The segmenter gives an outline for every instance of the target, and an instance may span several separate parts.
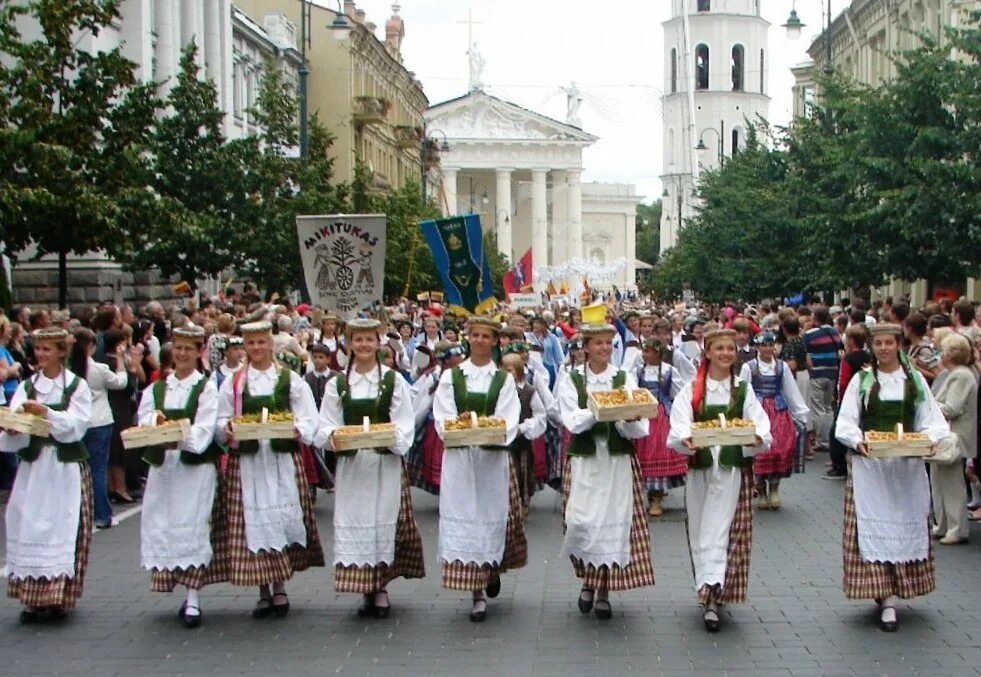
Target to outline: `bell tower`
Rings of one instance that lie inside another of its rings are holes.
[[[718,166],[745,144],[746,126],[759,116],[767,117],[769,101],[767,79],[769,22],[762,18],[760,11],[761,0],[670,0],[672,17],[663,23],[665,68],[662,103],[663,117],[663,205],[660,236],[661,253],[676,244],[683,222],[692,217],[696,207],[693,195],[701,172]]]

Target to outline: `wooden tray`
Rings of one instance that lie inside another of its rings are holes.
[[[658,414],[658,401],[651,395],[651,401],[637,402],[620,405],[601,405],[594,399],[594,393],[588,393],[587,404],[597,422],[605,422],[631,420],[637,418],[646,419],[655,418]],[[648,390],[643,392],[650,394]]]
[[[497,446],[505,446],[507,438],[507,427],[479,427],[464,429],[444,430],[443,440],[445,448],[492,445]]]
[[[240,441],[286,439],[295,439],[295,421],[287,421],[264,423],[238,423],[232,422],[233,435],[236,442]]]
[[[167,425],[155,426],[140,426],[128,428],[120,433],[124,449],[142,448],[150,446],[163,445],[176,445],[181,443],[189,432],[192,423],[187,419],[180,419]]]
[[[904,439],[902,440],[866,440],[869,456],[874,458],[924,456],[929,453],[933,445],[932,441],[928,439]]]
[[[333,446],[336,451],[352,451],[362,449],[380,449],[395,447],[397,438],[395,429],[385,430],[373,430],[369,428],[368,432],[338,434],[336,430],[333,436]]]
[[[727,446],[731,445],[746,446],[752,446],[756,444],[756,430],[752,427],[730,427],[726,428],[714,428],[692,429],[692,444],[697,448],[703,448],[715,446]]]
[[[19,433],[32,435],[40,437],[50,437],[51,427],[51,422],[42,417],[20,412],[16,413],[5,407],[0,407],[0,428]]]

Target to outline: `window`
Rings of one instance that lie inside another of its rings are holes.
[[[234,115],[240,118],[242,115],[242,85],[241,81],[242,75],[240,62],[236,61],[233,66],[232,79],[233,90],[232,97]]]
[[[765,63],[765,50],[761,48],[760,53],[760,93],[765,95],[765,78],[766,74]]]
[[[673,167],[675,163],[675,132],[672,127],[668,132],[667,159],[667,163],[669,167]]]
[[[671,93],[677,92],[677,49],[672,47],[670,55],[670,89]]]
[[[731,155],[734,157],[739,150],[740,138],[740,132],[738,128],[734,128],[731,133]]]
[[[711,10],[711,0],[697,0],[697,11],[702,12],[707,12]]]
[[[704,44],[699,44],[696,48],[695,54],[696,90],[707,90],[709,87],[709,61],[710,55],[708,46]]]
[[[743,45],[736,45],[732,47],[731,58],[731,71],[732,91],[743,91],[745,67],[744,61],[745,51]]]

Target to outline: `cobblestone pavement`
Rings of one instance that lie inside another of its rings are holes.
[[[76,612],[54,626],[19,626],[16,600],[0,600],[0,675],[258,675],[275,674],[531,676],[613,675],[626,672],[654,675],[974,675],[981,674],[981,551],[981,530],[975,528],[970,546],[937,547],[938,590],[932,594],[900,605],[900,632],[889,635],[877,630],[873,604],[847,601],[841,592],[840,531],[843,483],[822,481],[823,456],[803,474],[784,483],[782,511],[756,513],[749,603],[723,609],[723,632],[707,635],[693,594],[680,491],[669,497],[666,516],[651,524],[657,586],[613,595],[614,619],[604,622],[579,614],[575,602],[579,588],[567,560],[559,556],[562,535],[558,496],[550,490],[537,494],[528,520],[529,566],[504,577],[502,595],[491,602],[486,623],[469,623],[466,595],[440,589],[436,557],[437,501],[418,491],[413,496],[425,543],[428,578],[414,582],[396,581],[389,587],[394,611],[387,621],[358,619],[359,597],[334,593],[331,568],[304,571],[288,587],[293,608],[286,619],[251,620],[255,590],[223,585],[205,589],[202,596],[205,623],[197,630],[183,630],[175,615],[182,598],[150,593],[147,576],[138,568],[139,515],[95,537],[84,595]],[[322,537],[329,552],[331,541],[331,499],[322,493],[316,509]]]

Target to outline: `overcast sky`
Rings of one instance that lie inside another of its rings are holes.
[[[566,100],[560,88],[575,81],[587,100],[580,111],[584,129],[601,139],[584,153],[584,180],[633,183],[648,203],[661,194],[662,144],[663,32],[661,23],[670,17],[670,0],[616,0],[596,3],[576,0],[402,0],[400,9],[407,28],[402,50],[404,65],[417,74],[432,105],[465,94],[468,86],[468,10],[473,10],[473,38],[487,62],[483,75],[486,91],[551,117],[564,121]],[[797,0],[797,12],[807,26],[798,42],[788,41],[781,26],[789,16],[792,0],[762,0],[764,18],[771,22],[769,45],[770,120],[783,125],[791,118],[791,90],[793,79],[788,67],[807,59],[805,48],[820,31],[822,0]],[[377,35],[384,39],[384,23],[391,14],[391,0],[359,0],[358,5],[378,27]],[[836,12],[845,6],[845,0],[837,0]]]

